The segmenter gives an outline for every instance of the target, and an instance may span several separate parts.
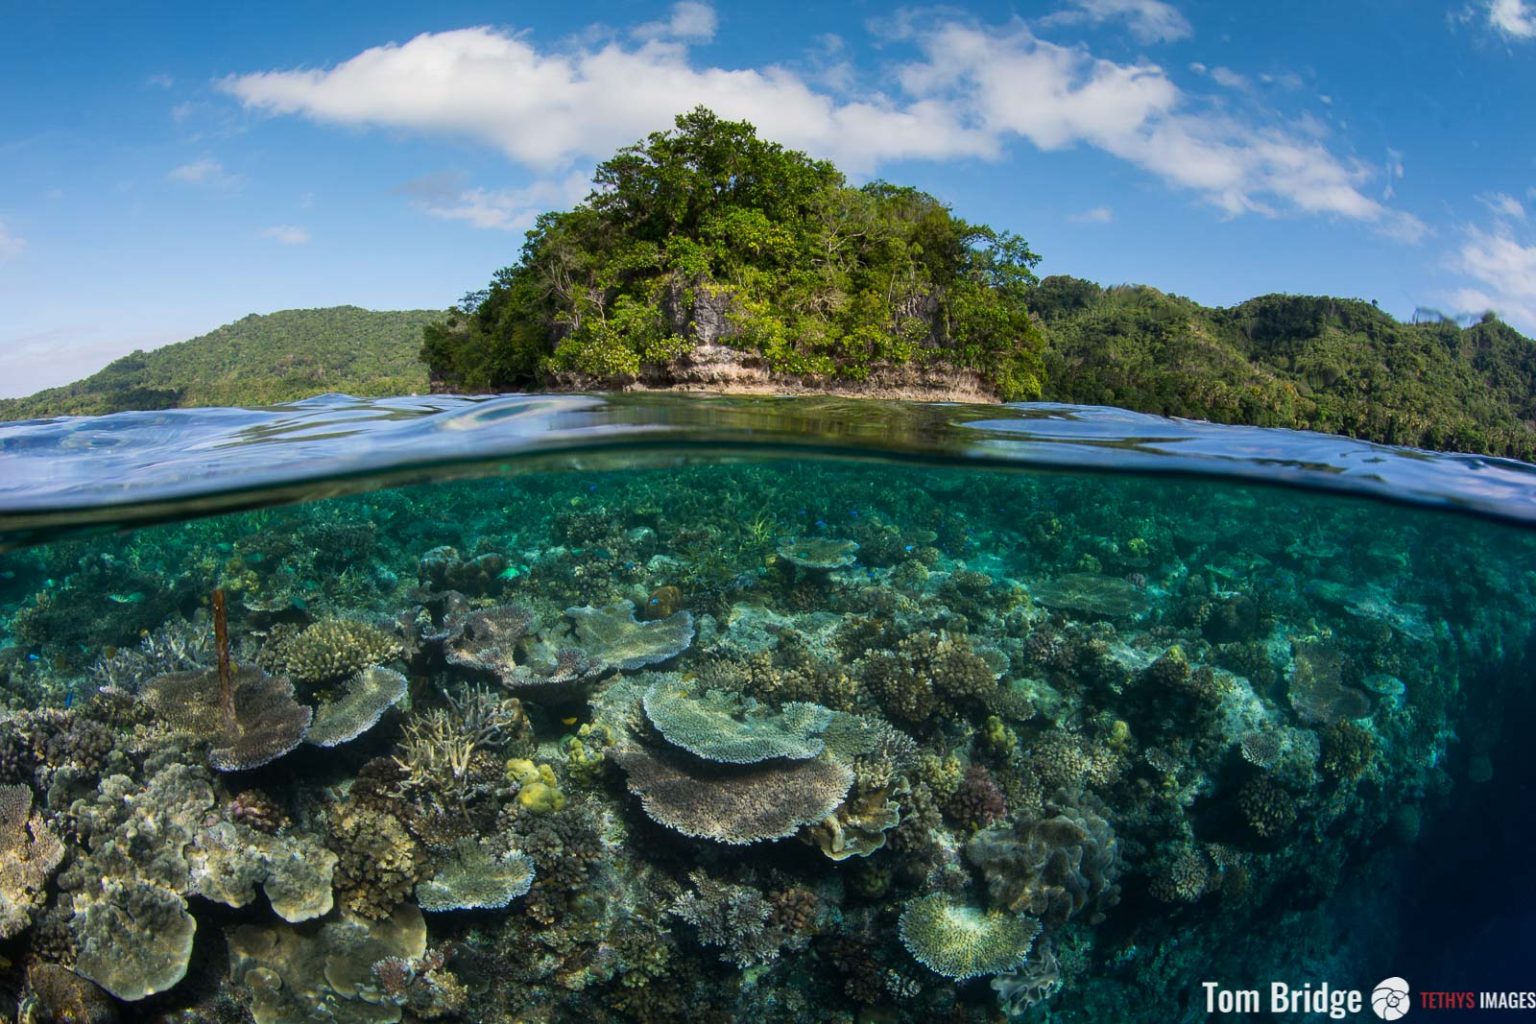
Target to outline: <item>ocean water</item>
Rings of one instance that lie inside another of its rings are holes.
[[[1531,842],[1536,469],[1508,461],[1404,451],[1315,434],[1216,426],[1067,406],[985,407],[655,395],[358,401],[335,395],[272,410],[198,410],[0,425],[0,1013],[25,1021],[1142,1021],[1364,1019],[1531,989],[1536,920]]]

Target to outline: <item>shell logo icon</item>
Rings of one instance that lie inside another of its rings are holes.
[[[1371,1006],[1377,1016],[1386,1021],[1396,1021],[1406,1015],[1411,1007],[1410,985],[1401,977],[1391,977],[1382,981],[1374,988],[1371,998]]]

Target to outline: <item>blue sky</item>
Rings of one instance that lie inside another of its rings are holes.
[[[893,9],[886,4],[522,3],[352,4],[23,4],[0,1],[0,396],[77,379],[127,351],[187,338],[251,312],[348,303],[373,308],[443,308],[513,260],[533,214],[580,200],[593,164],[698,103],[757,123],[763,135],[836,161],[857,181],[879,176],[936,193],[964,217],[1020,232],[1044,258],[1040,272],[1148,284],[1217,305],[1276,290],[1366,297],[1405,319],[1420,305],[1461,313],[1492,308],[1528,333],[1536,331],[1536,0],[1301,0],[1265,5],[1217,0],[1081,0]]]

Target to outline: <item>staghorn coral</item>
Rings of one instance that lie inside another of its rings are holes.
[[[407,680],[400,673],[381,667],[371,667],[356,674],[348,681],[340,698],[318,703],[305,738],[308,743],[322,747],[331,747],[353,740],[373,727],[389,708],[399,703],[407,693]]]
[[[1021,914],[987,910],[958,903],[945,893],[932,893],[908,902],[899,919],[899,933],[902,943],[915,960],[936,973],[957,980],[998,973],[1012,969],[1025,961],[1041,928],[1039,920]]]
[[[31,924],[33,910],[42,905],[47,884],[64,857],[65,849],[59,838],[40,816],[32,811],[33,793],[26,785],[0,786],[0,938],[12,938]]]
[[[405,652],[399,640],[388,632],[367,623],[348,619],[323,619],[294,634],[274,633],[257,654],[257,663],[274,674],[285,675],[302,684],[316,684],[346,678],[371,667],[385,664],[401,656]]]
[[[439,863],[436,874],[416,886],[416,900],[422,910],[432,912],[466,909],[495,909],[507,907],[512,900],[527,893],[533,883],[535,874],[533,861],[525,854],[517,851],[495,853],[483,842],[466,837],[460,840],[451,853]]]
[[[668,742],[706,760],[734,764],[751,764],[770,759],[804,760],[821,754],[824,744],[820,736],[832,719],[833,712],[815,703],[789,702],[774,712],[750,699],[712,689],[701,694],[678,679],[663,677],[647,689],[641,701],[647,718]]]
[[[1017,821],[1012,827],[997,826],[978,833],[965,846],[966,857],[983,875],[992,904],[1011,911],[1031,913],[1055,928],[1083,911],[1094,921],[1100,909],[1116,903],[1119,891],[1115,881],[1118,870],[1118,845],[1112,828],[1104,818],[1085,808],[1061,807],[1049,818]]]
[[[252,667],[239,667],[230,678],[231,701],[226,705],[221,699],[220,673],[216,670],[166,674],[147,683],[141,697],[155,713],[179,731],[210,743],[208,758],[210,765],[223,772],[256,768],[286,754],[301,743],[312,719],[312,710],[294,700],[292,683],[284,676],[272,676]]]
[[[368,921],[347,914],[312,933],[285,925],[259,926],[244,924],[228,932],[231,976],[234,983],[250,993],[250,1013],[257,1024],[287,1024],[292,1021],[323,1020],[337,1024],[388,1024],[401,1020],[401,1008],[390,999],[373,967],[392,958],[415,960],[426,955],[426,926],[420,910],[405,904],[386,918]]]
[[[787,764],[769,762],[738,768],[714,765],[704,767],[635,747],[613,750],[609,755],[626,771],[629,790],[640,797],[645,811],[652,819],[687,836],[740,845],[787,837],[802,827],[824,821],[843,800],[854,780],[851,769],[825,756]]]
[[[519,699],[504,698],[474,687],[458,698],[448,695],[450,708],[412,714],[406,721],[398,753],[392,759],[401,772],[399,791],[402,795],[428,797],[450,805],[462,806],[486,787],[482,771],[490,749],[523,741],[529,734],[528,720]]]

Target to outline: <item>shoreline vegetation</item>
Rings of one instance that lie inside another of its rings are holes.
[[[658,389],[754,394],[831,393],[865,397],[974,402],[1035,400],[1104,405],[1217,422],[1314,430],[1415,447],[1536,459],[1536,344],[1490,314],[1467,326],[1437,315],[1406,324],[1361,299],[1272,294],[1220,309],[1141,285],[1104,286],[1066,275],[1036,277],[1038,257],[1018,235],[962,220],[932,195],[881,181],[853,188],[833,165],[759,139],[750,123],[725,121],[700,107],[598,166],[593,193],[572,210],[541,215],[514,263],[448,311],[371,312],[351,307],[254,315],[190,341],[124,357],[82,382],[0,402],[0,420],[205,405],[276,403],[334,390],[368,397],[412,393]]]

